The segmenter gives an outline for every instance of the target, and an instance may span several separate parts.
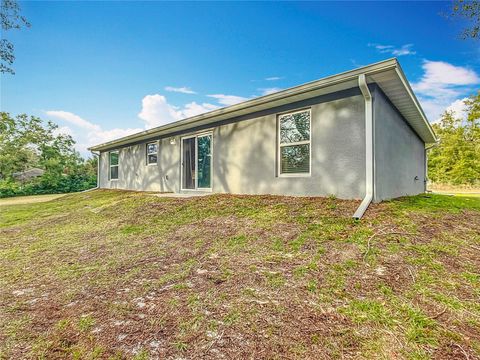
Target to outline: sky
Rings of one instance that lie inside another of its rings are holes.
[[[184,118],[389,58],[397,57],[406,74],[430,121],[434,123],[445,109],[455,110],[461,116],[462,100],[480,89],[480,42],[459,39],[464,22],[441,15],[450,13],[451,2],[227,2],[211,2],[43,1],[19,2],[23,13],[32,25],[27,29],[9,31],[1,35],[14,43],[16,60],[14,64],[15,75],[1,74],[0,109],[13,115],[25,113],[53,121],[59,125],[59,131],[73,136],[82,155],[89,156],[86,147]]]

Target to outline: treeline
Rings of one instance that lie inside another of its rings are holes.
[[[96,186],[96,180],[97,162],[96,158],[84,160],[74,148],[75,141],[70,136],[58,132],[58,125],[51,122],[44,123],[40,118],[23,114],[13,117],[8,112],[0,112],[0,198],[10,196],[72,192],[85,190]]]
[[[431,182],[438,184],[480,186],[480,92],[475,96],[471,97],[465,101],[466,111],[466,119],[458,118],[453,111],[448,111],[443,114],[440,122],[432,125],[439,139],[439,144],[429,151],[428,176]]]

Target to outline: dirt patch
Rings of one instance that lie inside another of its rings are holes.
[[[406,358],[408,354],[434,358],[478,357],[480,311],[478,304],[479,240],[480,219],[478,210],[424,211],[415,203],[409,208],[404,201],[373,204],[361,222],[350,219],[359,202],[325,198],[214,195],[203,198],[164,198],[101,191],[88,193],[89,199],[74,196],[63,199],[58,212],[48,205],[36,222],[4,228],[0,233],[0,270],[2,285],[0,291],[0,355],[11,358],[95,358],[194,358],[217,359],[263,358],[314,359],[383,357],[388,358]],[[12,218],[25,216],[10,207]],[[99,212],[94,212],[87,206],[90,202]]]

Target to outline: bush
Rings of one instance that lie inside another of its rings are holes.
[[[73,174],[71,175],[65,175],[55,178],[44,176],[37,178],[23,184],[12,180],[0,180],[0,198],[16,196],[62,193],[76,192],[85,190],[96,187],[96,176],[92,175],[85,175]]]

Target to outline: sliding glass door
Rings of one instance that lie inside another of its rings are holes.
[[[210,133],[181,138],[182,140],[182,189],[211,189],[212,159],[212,134]]]
[[[197,188],[211,188],[211,165],[212,167],[211,158],[211,152],[212,134],[197,137],[198,160],[197,164],[198,172],[198,177]]]
[[[196,175],[195,177],[196,169],[196,138],[192,137],[193,138],[186,138],[182,140],[182,188],[185,189],[195,189],[196,185],[195,184]]]

